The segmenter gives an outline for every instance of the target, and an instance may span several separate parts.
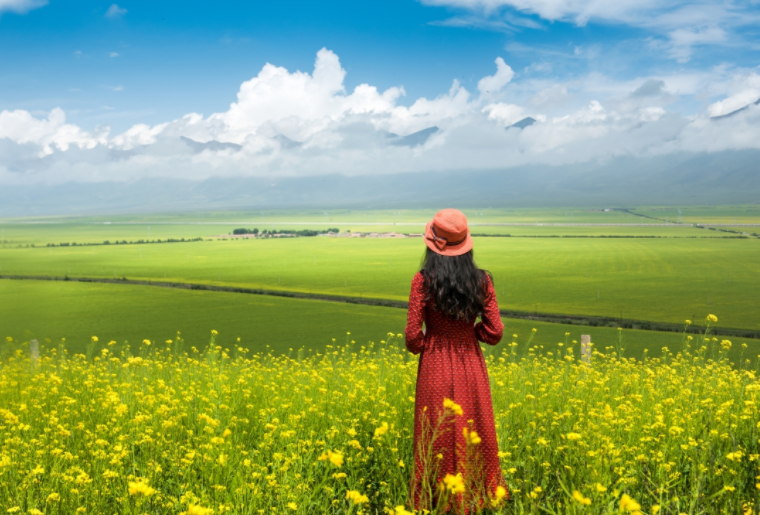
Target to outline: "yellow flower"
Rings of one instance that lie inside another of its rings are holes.
[[[368,497],[363,495],[359,492],[355,490],[349,490],[346,494],[346,499],[351,500],[354,505],[368,503],[369,501]]]
[[[30,515],[43,515],[43,512],[38,509],[34,508],[35,509],[30,509],[27,513]]]
[[[636,512],[641,509],[641,505],[634,500],[627,494],[623,494],[620,500],[619,509],[621,511]]]
[[[47,503],[56,502],[60,500],[60,495],[57,493],[52,493],[48,495],[46,501]]]
[[[156,493],[156,490],[148,486],[145,482],[140,481],[138,482],[128,482],[128,490],[131,495],[141,495],[147,497]]]
[[[732,342],[728,340],[722,340],[720,343],[721,347],[725,350],[729,350],[731,348],[732,344]]]
[[[9,336],[5,338],[8,343],[12,343],[13,342],[13,338]]]
[[[459,494],[465,492],[465,487],[463,478],[461,473],[455,474],[457,475],[447,474],[444,478],[444,482],[445,486],[451,493],[455,494]]]
[[[382,422],[381,426],[375,429],[374,434],[375,437],[379,437],[382,436],[388,432],[389,426],[387,422]]]
[[[711,314],[708,314],[706,318],[707,321],[712,322],[717,322],[718,320],[718,319],[715,315]]]
[[[229,429],[225,429],[222,436],[225,438],[231,435],[232,433],[233,432]]]
[[[478,445],[483,440],[479,436],[476,431],[468,431],[468,427],[463,427],[463,434],[466,442],[474,445]]]
[[[92,336],[91,339],[93,343],[97,343],[99,341],[97,336]]]
[[[582,438],[582,435],[578,433],[576,433],[570,432],[572,433],[568,433],[566,436],[567,439],[572,441],[579,440]]]
[[[599,483],[596,483],[595,487],[597,492],[602,493],[607,491],[607,488]]]
[[[297,511],[298,509],[298,505],[294,502],[290,502],[286,504],[288,508],[293,511]]]
[[[333,465],[337,467],[341,467],[344,461],[343,455],[336,451],[328,450],[317,459],[320,461],[330,461]]]
[[[448,398],[444,398],[443,403],[444,409],[447,409],[451,411],[455,414],[460,416],[463,415],[463,411],[460,405],[456,403],[452,400]]]
[[[405,466],[404,462],[402,461],[404,460],[399,460],[398,465],[400,468],[404,468]]]
[[[573,499],[577,502],[583,505],[590,505],[591,503],[591,499],[583,496],[579,491],[575,490],[572,495]]]
[[[406,508],[402,505],[397,505],[399,506],[396,506],[394,511],[394,515],[414,515],[414,512],[411,512],[405,509]]]
[[[661,506],[659,505],[653,505],[651,509],[652,514],[655,515],[660,512]]]
[[[333,476],[334,479],[343,479],[347,477],[347,474],[342,472],[340,473],[334,473]]]
[[[166,340],[166,344],[170,344],[174,342],[171,340]]]
[[[190,504],[187,511],[187,515],[212,515],[214,512],[214,510],[209,508],[205,508],[201,506],[193,504]]]
[[[733,492],[735,491],[735,487],[726,485],[723,489],[725,490],[723,491]]]
[[[691,325],[692,323],[692,321],[690,320],[685,320],[685,324],[687,325]]]
[[[211,333],[213,335],[218,335],[218,332],[216,330],[212,330]]]
[[[20,507],[18,506],[14,506],[16,507],[12,507],[6,510],[7,513],[16,513],[20,511]]]
[[[151,345],[151,341],[147,339],[146,339],[141,342],[147,346],[150,346]]]

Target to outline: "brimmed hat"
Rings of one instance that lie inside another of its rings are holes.
[[[466,216],[461,211],[454,209],[443,209],[436,214],[431,222],[426,225],[425,234],[425,243],[431,250],[439,254],[447,256],[458,256],[469,252],[473,246],[473,241],[468,229]]]

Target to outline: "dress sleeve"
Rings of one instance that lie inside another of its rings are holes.
[[[492,345],[498,344],[502,339],[504,327],[501,319],[492,280],[488,276],[487,280],[486,297],[484,304],[484,309],[481,317],[481,321],[475,325],[476,336],[479,341]]]
[[[424,349],[424,334],[422,331],[422,326],[425,316],[426,297],[424,289],[424,279],[421,273],[417,273],[412,280],[407,319],[407,323],[405,331],[406,346],[409,352],[414,354],[418,354]]]

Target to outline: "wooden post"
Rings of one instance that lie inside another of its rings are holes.
[[[590,364],[591,358],[592,349],[591,336],[589,335],[581,335],[581,358],[584,363]]]
[[[37,364],[39,360],[39,345],[38,340],[32,339],[29,343],[31,361],[35,364]]]

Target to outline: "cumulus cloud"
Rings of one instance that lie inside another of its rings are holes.
[[[482,96],[483,95],[493,95],[497,93],[512,80],[514,76],[514,72],[511,67],[507,65],[501,57],[498,57],[495,61],[497,68],[497,72],[492,76],[488,76],[481,79],[478,83],[478,88]]]
[[[364,83],[349,91],[345,87],[346,72],[336,54],[324,48],[317,53],[313,72],[293,71],[267,63],[256,76],[241,85],[236,98],[225,111],[205,116],[196,112],[158,125],[137,124],[120,134],[111,134],[107,127],[88,131],[66,121],[65,113],[58,107],[42,118],[24,110],[0,111],[0,182],[123,180],[158,176],[200,179],[215,176],[265,175],[370,174],[395,172],[502,168],[530,163],[563,164],[627,155],[636,156],[760,147],[760,106],[752,106],[731,117],[717,120],[709,118],[743,107],[760,97],[760,77],[753,71],[722,75],[718,84],[725,97],[712,103],[706,112],[687,117],[664,109],[678,96],[670,91],[704,89],[705,78],[681,76],[643,78],[618,85],[598,76],[587,79],[597,90],[586,88],[598,98],[574,100],[570,89],[585,88],[584,84],[514,83],[512,69],[501,59],[497,59],[495,73],[478,81],[479,95],[473,95],[455,79],[446,93],[401,104],[405,92],[400,86],[382,90]],[[539,121],[519,129],[506,129],[527,116]],[[520,88],[532,89],[532,96],[520,92]]]
[[[48,4],[47,0],[0,0],[0,14],[6,11],[23,14],[31,10],[39,8]]]

